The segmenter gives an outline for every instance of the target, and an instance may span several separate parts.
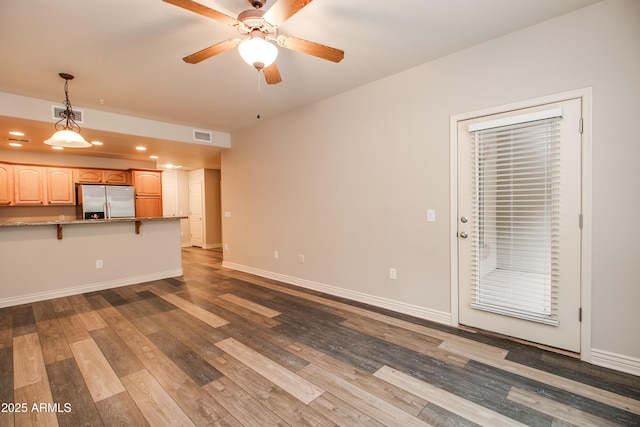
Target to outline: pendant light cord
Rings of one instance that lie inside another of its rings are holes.
[[[68,83],[70,79],[73,79],[73,76],[62,73],[59,74],[65,81],[64,87],[65,95],[65,100],[62,104],[66,107],[63,113],[63,116],[54,126],[56,130],[71,130],[79,133],[81,130],[80,126],[76,123],[74,118],[75,114],[73,111],[71,103],[69,99],[68,92]]]

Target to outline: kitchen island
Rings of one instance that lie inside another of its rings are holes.
[[[180,221],[183,217],[121,218],[88,220],[60,217],[56,218],[6,219],[0,220],[0,307],[9,306],[166,278],[182,275],[180,231]]]

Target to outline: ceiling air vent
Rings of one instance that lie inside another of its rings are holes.
[[[9,137],[6,139],[10,142],[23,143],[28,143],[32,141],[29,139],[19,138],[13,137]]]
[[[66,108],[62,106],[52,105],[52,118],[57,121],[65,118],[64,111],[65,113]],[[73,120],[78,123],[82,124],[84,123],[83,116],[84,118],[83,110],[77,110],[73,109]]]
[[[212,133],[208,131],[194,130],[193,131],[193,137],[194,141],[209,143],[213,142],[212,141]]]

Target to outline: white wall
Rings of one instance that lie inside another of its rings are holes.
[[[640,230],[632,219],[640,209],[640,193],[635,186],[640,180],[640,143],[637,137],[637,118],[640,114],[640,1],[631,0],[607,0],[567,15],[479,45],[276,118],[232,135],[233,148],[222,153],[222,210],[234,214],[222,221],[226,264],[294,282],[367,297],[445,321],[450,312],[449,147],[449,119],[453,115],[586,87],[593,87],[593,279],[592,348],[620,356],[640,368],[640,340],[630,334],[629,326],[639,324]],[[426,223],[426,209],[436,209],[436,223]],[[389,281],[389,267],[397,268],[398,279]],[[297,254],[305,254],[305,264],[297,263]],[[273,250],[279,251],[279,260],[273,258]]]

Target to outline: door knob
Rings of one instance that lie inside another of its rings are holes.
[[[460,233],[460,237],[466,239],[468,237],[468,233],[467,233],[463,231],[463,232]]]
[[[462,216],[460,219],[460,220],[462,223],[466,223],[468,222],[468,218],[466,216]]]

